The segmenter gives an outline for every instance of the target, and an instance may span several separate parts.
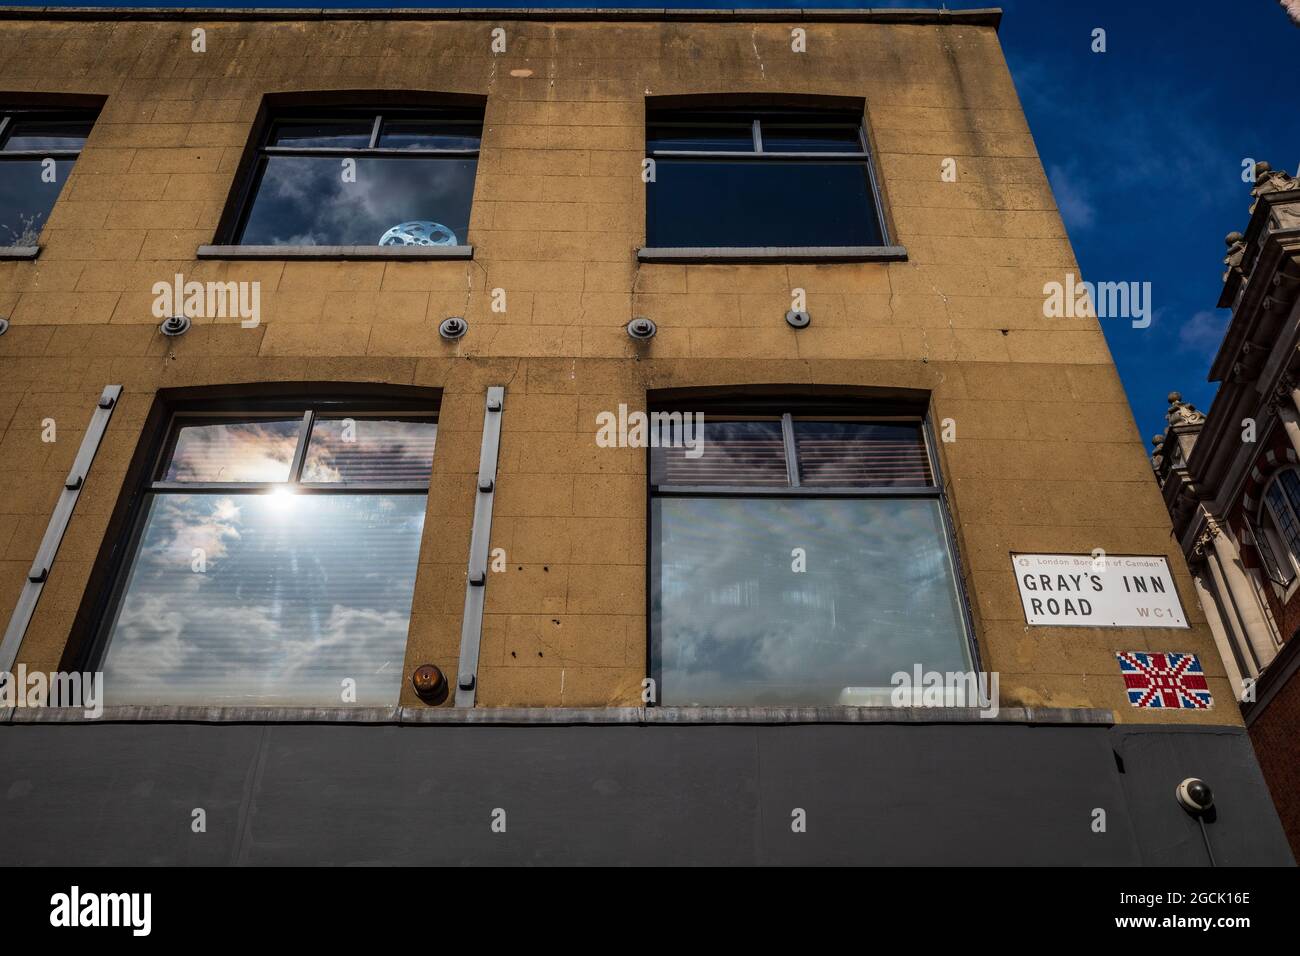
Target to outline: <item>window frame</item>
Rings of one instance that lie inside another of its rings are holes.
[[[72,149],[23,150],[9,151],[2,149],[15,118],[42,121],[86,122],[90,128],[87,132],[88,139],[97,120],[99,112],[98,108],[78,106],[60,107],[54,106],[0,107],[0,161],[16,159],[78,159],[84,147]]]
[[[855,410],[853,402],[781,400],[760,402],[765,408],[755,408],[744,403],[715,403],[703,397],[697,401],[679,399],[662,403],[649,402],[652,411],[701,412],[716,421],[781,420],[789,482],[788,487],[654,484],[653,448],[646,449],[646,646],[645,669],[647,677],[654,681],[655,699],[646,706],[679,706],[659,704],[664,686],[662,668],[655,668],[653,605],[660,586],[658,566],[653,557],[660,530],[655,519],[654,502],[657,497],[684,498],[888,498],[937,500],[963,628],[963,645],[973,672],[982,674],[983,666],[960,549],[928,411],[878,402]],[[818,421],[902,421],[918,423],[931,475],[931,485],[867,487],[805,486],[798,483],[798,460],[792,422],[799,419]]]
[[[472,126],[479,128],[481,139],[482,120],[435,117],[429,115],[447,107],[381,107],[373,109],[357,108],[350,114],[346,111],[326,110],[318,114],[308,110],[297,111],[287,110],[278,111],[270,116],[262,140],[269,140],[280,123],[305,121],[346,123],[373,116],[369,142],[365,147],[286,146],[261,142],[257,148],[257,155],[349,157],[358,155],[390,157],[433,156],[479,156],[482,147],[469,148],[385,147],[378,144],[383,132],[385,118],[428,119],[442,124]]]
[[[142,473],[137,480],[124,483],[123,492],[94,566],[106,569],[106,579],[88,586],[60,667],[64,669],[102,671],[110,646],[109,638],[117,620],[145,530],[153,498],[159,494],[270,494],[287,486],[300,494],[430,494],[431,480],[398,482],[303,482],[299,480],[311,434],[310,424],[318,417],[381,418],[440,421],[440,390],[401,388],[411,397],[341,391],[322,399],[301,394],[269,395],[252,392],[232,400],[224,398],[182,400],[157,406],[132,463]],[[302,413],[289,479],[281,482],[171,482],[159,479],[174,447],[179,423],[205,419],[236,422],[286,418],[291,411]]]
[[[344,415],[339,409],[328,410],[323,416],[319,408],[305,404],[299,424],[297,441],[291,462],[289,476],[285,481],[234,482],[170,481],[156,477],[172,455],[181,426],[211,417],[214,424],[225,422],[236,423],[256,421],[260,419],[285,419],[285,412],[256,410],[245,413],[223,411],[173,412],[166,428],[166,437],[151,469],[152,478],[144,492],[180,492],[201,494],[252,493],[270,493],[279,488],[290,487],[305,493],[416,493],[428,490],[428,481],[354,482],[306,482],[301,479],[314,423],[319,418],[334,419],[337,411],[343,417],[360,421],[369,418],[438,422],[436,413],[377,410],[348,411]]]
[[[1271,476],[1260,493],[1260,502],[1257,516],[1246,515],[1252,534],[1265,536],[1264,545],[1270,549],[1275,558],[1281,553],[1288,557],[1291,575],[1288,581],[1279,581],[1273,578],[1264,555],[1260,554],[1261,563],[1269,580],[1284,590],[1284,596],[1290,597],[1300,580],[1300,556],[1295,553],[1284,532],[1281,518],[1277,515],[1275,506],[1269,498],[1269,491],[1275,487],[1291,519],[1300,530],[1300,513],[1281,480],[1284,472],[1292,472],[1300,482],[1300,475],[1294,467],[1285,467],[1278,470]]]
[[[694,497],[744,497],[753,495],[767,497],[891,497],[906,498],[919,497],[938,498],[942,496],[928,430],[923,416],[895,415],[826,415],[786,412],[778,414],[729,414],[725,412],[711,412],[714,421],[780,421],[789,483],[787,487],[736,485],[683,485],[650,483],[651,496]],[[794,431],[794,421],[838,421],[857,422],[901,422],[922,424],[921,432],[934,485],[859,486],[802,485],[800,481],[798,451]]]
[[[744,260],[749,259],[795,261],[860,261],[864,259],[906,260],[906,250],[894,244],[867,131],[865,107],[844,107],[808,105],[796,106],[721,105],[716,107],[674,106],[651,106],[648,102],[645,123],[646,143],[645,154],[648,159],[690,159],[708,161],[802,162],[833,161],[864,164],[866,170],[875,219],[880,233],[880,245],[867,247],[837,246],[805,246],[771,247],[775,253],[764,251],[769,247],[683,247],[651,246],[647,235],[647,245],[637,253],[641,261],[696,261],[712,259]],[[652,125],[681,127],[718,128],[718,123],[652,120],[654,113],[707,111],[721,114],[730,112],[750,118],[752,150],[708,150],[650,149],[649,133]],[[811,115],[817,111],[842,115],[851,113],[858,116],[856,123],[830,121],[814,125],[837,128],[855,128],[860,149],[856,151],[772,151],[764,148],[761,126],[764,116],[778,116],[801,110]],[[648,214],[648,192],[645,205]]]
[[[16,106],[0,107],[0,169],[8,161],[29,161],[49,158],[59,161],[71,161],[75,165],[85,146],[76,149],[6,150],[3,147],[16,120],[83,122],[88,126],[86,138],[92,133],[100,112],[100,106],[74,104],[70,105],[44,105]],[[13,246],[0,246],[0,255],[7,257],[29,258],[40,251],[40,239],[48,223],[48,214],[47,223],[42,223],[35,247]],[[55,198],[55,206],[61,197],[66,183],[66,178],[59,186],[59,191]]]
[[[856,151],[776,151],[763,149],[762,126],[762,113],[778,112],[773,110],[760,110],[748,111],[737,108],[736,113],[742,115],[748,113],[754,117],[751,121],[752,150],[646,150],[650,157],[681,158],[702,158],[771,160],[789,159],[804,160],[827,159],[855,160],[870,163],[870,155],[863,122],[859,121],[856,125],[846,122],[808,123],[809,127],[855,129],[861,149]],[[660,122],[654,125],[690,128],[717,129],[719,124],[700,122]],[[652,122],[647,119],[647,128]],[[874,170],[872,180],[874,190]]]
[[[363,245],[243,245],[242,235],[263,175],[263,159],[269,156],[294,154],[327,158],[478,158],[482,151],[482,132],[486,131],[486,96],[428,91],[362,90],[333,90],[266,94],[252,124],[210,245],[202,243],[195,252],[198,259],[235,260],[314,260],[473,259],[473,248],[468,231],[458,246],[428,247]],[[375,123],[386,116],[397,119],[426,117],[437,122],[475,124],[480,131],[480,146],[474,150],[378,147]],[[277,122],[297,120],[324,121],[354,121],[361,115],[369,118],[372,133],[367,147],[276,147],[269,145]],[[471,223],[475,196],[470,196]],[[480,178],[475,171],[475,193]],[[285,152],[265,152],[268,148]]]

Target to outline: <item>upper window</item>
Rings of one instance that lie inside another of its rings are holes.
[[[647,244],[652,247],[863,247],[886,245],[860,111],[809,109],[755,110],[650,109],[647,114],[647,154],[653,162],[653,176],[647,184]]]
[[[48,109],[6,110],[0,107],[0,246],[36,246],[40,234],[94,123],[95,111],[83,109]]]
[[[106,701],[115,704],[334,705],[348,703],[386,705],[398,700],[437,427],[432,415],[334,403],[238,412],[176,414],[135,518],[126,559],[100,639]]]
[[[345,109],[300,111],[272,114],[259,145],[235,231],[235,242],[246,245],[466,246],[482,126],[483,109],[467,108],[416,109],[395,107],[378,110]]]
[[[972,671],[971,641],[942,498],[921,419],[916,416],[866,418],[792,412],[745,415],[707,414],[697,441],[651,451],[651,669],[662,703],[670,705],[881,705],[890,703],[893,674],[902,671]]]
[[[1287,588],[1295,579],[1300,566],[1300,479],[1294,469],[1287,468],[1278,472],[1266,486],[1260,510],[1258,523],[1251,521],[1251,529],[1257,549],[1270,579]]]

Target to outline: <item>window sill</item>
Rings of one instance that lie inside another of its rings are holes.
[[[468,260],[473,258],[473,245],[441,246],[363,246],[353,245],[331,246],[320,245],[308,246],[272,245],[201,245],[196,252],[197,259],[245,260],[332,260],[353,261],[376,260]]]
[[[41,246],[9,246],[7,247],[0,247],[0,260],[12,259],[23,260],[28,260],[38,258],[41,250]]]
[[[893,261],[907,261],[907,252],[904,246],[827,246],[817,247],[643,247],[637,251],[638,261],[645,263],[818,263]]]
[[[494,725],[783,725],[816,724],[1004,724],[1112,726],[1115,718],[1109,709],[1001,707],[996,717],[983,718],[977,708],[950,707],[681,707],[537,708],[371,707],[332,707],[162,706],[128,705],[105,707],[100,718],[87,718],[79,708],[12,708],[0,712],[0,722],[12,724],[49,723],[93,724],[98,723],[296,723]]]

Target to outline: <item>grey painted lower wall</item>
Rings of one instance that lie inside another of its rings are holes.
[[[1244,731],[1234,729],[1039,725],[1029,723],[559,726],[171,723],[33,723],[0,726],[0,844],[7,864],[998,864],[1207,865],[1199,826],[1174,801],[1174,786],[1186,776],[1201,776],[1216,790],[1217,815],[1208,832],[1219,865],[1291,864],[1291,856]],[[806,811],[806,833],[791,832],[794,809]],[[192,833],[193,810],[206,813],[206,833]],[[1093,832],[1094,808],[1106,810],[1106,832]],[[493,810],[505,811],[506,832],[492,832]]]

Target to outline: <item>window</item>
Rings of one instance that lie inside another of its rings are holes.
[[[890,703],[891,676],[900,671],[972,671],[972,649],[964,599],[956,573],[946,511],[920,415],[849,417],[830,409],[762,410],[748,415],[706,414],[700,447],[659,447],[651,452],[651,670],[662,703],[670,705],[884,705]]]
[[[250,171],[249,187],[236,223],[234,242],[242,245],[299,246],[329,245],[454,247],[466,245],[482,127],[482,108],[463,107],[424,109],[394,107],[382,111],[361,109],[303,110],[271,114]]]
[[[6,110],[0,106],[0,247],[36,247],[40,234],[94,123],[96,110],[39,108]]]
[[[175,414],[137,511],[127,556],[100,639],[106,701],[112,704],[164,704],[340,706],[346,679],[355,680],[355,704],[388,705],[398,700],[436,433],[433,415],[326,401],[308,406],[280,404],[243,413],[187,411]]]
[[[1294,469],[1287,468],[1275,475],[1266,487],[1257,525],[1251,527],[1257,549],[1270,579],[1285,587],[1293,583],[1300,565],[1300,479]]]
[[[887,245],[862,123],[862,111],[804,109],[748,110],[650,109],[647,115],[647,153],[654,163],[654,177],[647,185],[647,244],[652,247],[875,247]]]

